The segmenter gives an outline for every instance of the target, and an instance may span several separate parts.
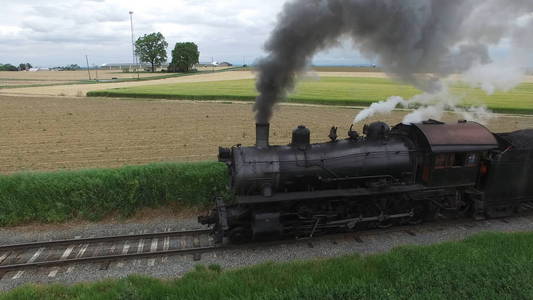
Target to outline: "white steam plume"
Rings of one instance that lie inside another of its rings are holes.
[[[464,119],[475,121],[485,124],[494,116],[485,106],[462,107],[458,105],[462,102],[462,97],[451,94],[448,87],[448,84],[444,84],[438,92],[430,93],[423,93],[415,96],[410,99],[406,100],[398,96],[393,96],[384,101],[374,103],[369,107],[359,112],[354,119],[354,123],[362,121],[372,116],[379,114],[389,114],[399,106],[405,108],[417,108],[405,116],[402,122],[405,124],[415,123],[430,119],[441,119],[443,115],[446,111],[451,111],[459,115]]]
[[[366,119],[374,115],[379,114],[388,114],[393,110],[400,104],[407,108],[408,102],[401,97],[397,96],[392,96],[386,100],[375,103],[373,103],[367,108],[358,113],[353,122],[356,123]]]

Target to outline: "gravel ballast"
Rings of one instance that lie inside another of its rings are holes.
[[[73,265],[61,267],[9,272],[4,275],[0,281],[0,290],[8,290],[26,283],[63,283],[68,284],[112,278],[119,278],[134,274],[140,274],[163,278],[172,278],[179,277],[199,264],[218,264],[224,269],[237,268],[267,262],[281,262],[297,260],[326,258],[356,253],[363,255],[385,252],[402,245],[425,245],[448,241],[460,240],[477,233],[489,231],[506,232],[533,231],[533,215],[524,216],[498,220],[445,222],[431,223],[414,226],[394,228],[390,230],[362,232],[355,234],[338,235],[306,241],[269,246],[244,247],[231,250],[224,250],[203,254],[200,261],[196,261],[190,256],[172,256],[119,261],[106,265],[101,263]],[[194,218],[177,220],[172,218],[161,218],[145,222],[118,224],[106,223],[78,225],[63,229],[51,228],[46,230],[32,231],[17,229],[0,229],[0,238],[2,245],[25,242],[74,238],[79,237],[104,236],[135,233],[198,229],[202,228]]]

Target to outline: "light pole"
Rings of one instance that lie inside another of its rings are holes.
[[[90,68],[88,59],[88,55],[85,55],[86,58],[87,68],[89,78],[89,82],[91,79]]]
[[[134,38],[133,25],[132,14],[133,16],[133,11],[129,11],[130,19],[131,33],[132,51],[132,63],[134,67],[136,63],[135,56],[135,49]]]

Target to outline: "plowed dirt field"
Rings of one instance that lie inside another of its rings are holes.
[[[0,96],[0,172],[5,174],[25,170],[48,170],[108,167],[166,161],[215,160],[219,146],[230,146],[237,143],[252,144],[254,140],[254,123],[251,103],[206,102],[151,100],[124,100],[69,97],[58,97]],[[339,126],[339,136],[343,137],[358,110],[339,107],[282,105],[275,114],[271,130],[271,144],[285,144],[289,142],[292,128],[302,123],[311,128],[313,141],[326,141],[330,126]],[[529,127],[533,129],[533,116],[505,116],[501,115],[490,122],[488,127],[495,131],[506,131]],[[389,116],[381,119],[392,124],[398,123],[406,112],[395,112]],[[450,114],[444,119],[448,121],[457,120],[456,116]]]

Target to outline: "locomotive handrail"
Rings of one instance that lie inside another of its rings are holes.
[[[368,154],[383,153],[398,153],[396,154],[414,153],[418,152],[419,153],[423,153],[423,151],[411,150],[407,150],[409,151],[375,151],[360,153],[355,153],[343,155],[332,157],[316,159],[309,159],[309,161],[320,161],[335,160],[342,159],[353,156],[367,156]],[[257,161],[253,160],[255,161],[247,161],[244,163],[265,164],[270,164],[273,162],[271,161]],[[295,163],[295,161],[293,160],[278,160],[279,163]]]
[[[373,176],[361,176],[351,177],[333,178],[320,178],[321,181],[326,182],[340,181],[349,180],[363,179],[386,178],[390,178],[394,179],[395,178],[391,175],[375,175]]]

